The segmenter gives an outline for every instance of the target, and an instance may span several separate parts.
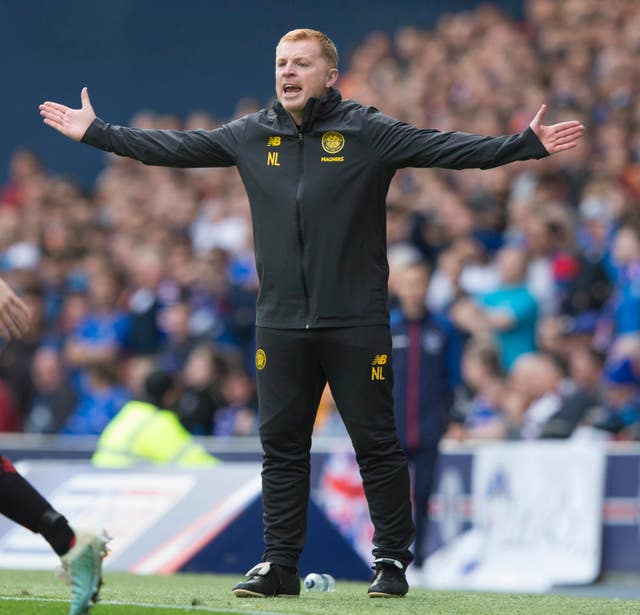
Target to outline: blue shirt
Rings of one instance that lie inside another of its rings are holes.
[[[502,287],[490,293],[480,296],[479,300],[482,305],[490,311],[505,313],[514,318],[514,324],[507,329],[496,331],[495,336],[500,349],[503,368],[508,370],[520,355],[535,351],[536,347],[536,329],[538,313],[538,308],[536,300],[526,287],[518,285]]]

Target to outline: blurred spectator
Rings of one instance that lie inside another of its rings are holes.
[[[176,386],[171,374],[152,369],[144,379],[144,394],[140,400],[132,400],[124,405],[106,427],[98,440],[92,460],[93,464],[99,467],[126,467],[145,462],[172,464],[187,467],[204,467],[217,464],[218,460],[205,451],[184,428],[170,408],[176,397]]]
[[[200,344],[193,349],[187,359],[182,374],[183,389],[176,403],[177,414],[181,422],[188,431],[195,435],[206,435],[211,434],[214,424],[214,417],[217,409],[222,405],[222,401],[219,390],[220,380],[226,371],[226,366],[222,358],[210,344]]]
[[[33,385],[24,420],[24,431],[35,433],[58,433],[77,404],[77,396],[66,376],[61,357],[58,351],[54,347],[41,346],[34,354],[31,366]]]
[[[213,435],[218,436],[242,436],[257,435],[257,401],[254,383],[244,370],[232,367],[222,378],[221,387],[221,394],[224,400],[224,405],[216,410],[214,418]]]
[[[438,455],[438,444],[450,420],[455,388],[459,382],[459,344],[456,331],[448,321],[428,311],[426,307],[426,297],[429,284],[429,269],[424,260],[408,265],[397,274],[395,288],[399,303],[396,314],[392,317],[392,338],[394,381],[393,386],[394,408],[399,439],[407,455],[412,476],[416,533],[414,544],[414,566],[421,569],[426,553],[426,533],[429,515],[428,504],[432,489]],[[385,354],[376,358],[383,365],[388,361]]]
[[[191,334],[189,326],[190,313],[189,306],[186,301],[179,300],[163,309],[161,317],[161,325],[164,332],[164,337],[158,350],[158,364],[160,368],[171,373],[181,372],[184,367],[188,357],[198,343],[198,338]]]
[[[513,247],[504,247],[497,254],[497,264],[500,275],[500,286],[494,291],[479,297],[477,302],[462,301],[452,309],[452,316],[456,324],[476,335],[482,337],[488,334],[494,337],[499,347],[502,365],[507,371],[520,355],[534,351],[536,347],[535,339],[538,310],[536,301],[525,285],[525,277],[527,269],[527,258],[525,252]]]
[[[162,336],[158,321],[163,305],[158,294],[158,289],[165,272],[163,255],[161,251],[150,246],[141,246],[133,251],[133,258],[130,264],[130,272],[131,284],[127,290],[128,300],[127,299],[130,327],[129,348],[134,355],[147,355],[154,354],[161,344]]]
[[[66,342],[65,349],[65,357],[71,366],[80,370],[97,364],[116,363],[126,347],[129,341],[131,323],[129,317],[117,307],[119,290],[116,272],[111,269],[103,269],[96,272],[89,280],[89,301],[88,312],[79,321]]]
[[[612,252],[612,263],[614,267],[614,291],[610,301],[610,309],[612,313],[612,327],[614,336],[640,331],[640,236],[636,224],[627,223],[618,230],[613,241]]]
[[[616,436],[619,439],[640,439],[640,381],[637,357],[627,356],[620,356],[608,360],[604,369],[604,407],[601,412],[592,412],[587,422],[595,428]]]
[[[589,346],[578,346],[571,350],[569,356],[569,370],[570,382],[573,389],[564,396],[557,412],[551,416],[544,426],[540,434],[540,438],[566,438],[571,436],[584,418],[594,411],[598,412],[605,402],[604,395],[603,368],[605,357],[601,352]]]
[[[544,431],[546,424],[560,409],[562,402],[562,385],[563,375],[556,362],[550,356],[540,353],[529,353],[521,356],[516,360],[509,378],[509,388],[503,403],[509,424],[508,431],[511,437],[526,439],[538,439]]]
[[[469,389],[471,396],[463,410],[456,413],[464,416],[464,422],[453,423],[448,435],[457,439],[502,439],[506,433],[506,423],[503,411],[503,403],[506,391],[506,380],[500,364],[499,353],[494,345],[485,341],[472,341],[466,346],[462,360],[462,375],[465,386]]]
[[[25,204],[27,186],[32,182],[40,180],[42,173],[42,167],[37,155],[33,151],[26,149],[19,149],[13,155],[10,162],[9,171],[9,182],[0,187],[0,204],[8,205],[16,208],[20,208]]]
[[[0,373],[10,387],[14,399],[21,413],[25,413],[28,406],[33,388],[32,373],[32,366],[35,354],[42,341],[46,341],[46,327],[44,317],[44,307],[42,289],[38,284],[31,284],[21,290],[20,294],[23,301],[27,306],[31,314],[30,326],[22,338],[13,340],[3,351],[0,355]]]
[[[114,366],[106,362],[93,362],[83,373],[79,388],[79,399],[78,404],[62,428],[62,433],[76,435],[99,435],[108,423],[129,399],[131,394],[121,385]]]
[[[0,433],[5,432],[14,432],[22,430],[22,423],[17,404],[13,398],[10,389],[4,381],[0,379]]]

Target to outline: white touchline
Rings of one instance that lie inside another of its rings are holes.
[[[247,610],[225,607],[220,607],[216,608],[202,605],[167,605],[151,603],[129,602],[105,600],[101,600],[96,604],[100,605],[117,606],[133,606],[137,607],[161,609],[167,610],[171,609],[189,611],[197,611],[215,613],[231,613],[239,615],[302,615],[302,614],[275,612],[252,610]],[[28,597],[8,596],[4,596],[0,595],[0,601],[39,602],[64,603],[70,601],[60,598],[39,598],[35,596]]]

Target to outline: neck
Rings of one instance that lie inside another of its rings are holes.
[[[402,310],[404,314],[407,319],[412,321],[419,320],[425,315],[426,311],[426,307],[422,304],[412,305],[406,304],[402,306]]]
[[[299,110],[301,111],[290,111],[289,114],[292,118],[297,127],[300,127],[302,123],[303,117],[303,110]]]

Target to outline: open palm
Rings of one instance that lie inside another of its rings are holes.
[[[542,120],[547,110],[547,106],[543,104],[538,111],[529,126],[538,137],[549,154],[553,154],[576,147],[578,140],[582,135],[584,131],[584,126],[578,121],[569,121],[547,126],[542,124]]]
[[[64,105],[54,102],[47,101],[39,106],[41,116],[44,118],[44,123],[59,131],[64,135],[79,142],[96,116],[90,101],[87,89],[85,86],[81,92],[81,101],[82,105],[80,109],[72,109]]]

